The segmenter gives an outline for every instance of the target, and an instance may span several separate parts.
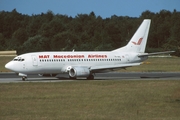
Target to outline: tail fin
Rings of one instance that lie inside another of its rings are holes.
[[[114,50],[112,51],[121,52],[133,52],[144,53],[145,51],[147,40],[150,26],[151,20],[149,19],[145,19],[139,27],[131,39],[127,45],[121,48]]]

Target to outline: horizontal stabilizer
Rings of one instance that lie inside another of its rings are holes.
[[[149,56],[162,54],[166,54],[176,52],[174,51],[164,51],[166,52],[161,52],[149,53],[142,53],[138,55],[138,57]]]

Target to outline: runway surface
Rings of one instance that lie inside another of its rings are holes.
[[[112,72],[110,73],[99,73],[95,74],[95,76],[94,80],[180,80],[180,72]],[[0,73],[0,83],[4,83],[21,82],[55,82],[72,81],[77,81],[75,80],[69,79],[68,74],[60,74],[59,73],[58,78],[52,77],[42,77],[34,74],[28,75],[28,80],[26,81],[22,81],[21,78],[14,73]],[[87,80],[84,78],[79,78],[76,80]]]

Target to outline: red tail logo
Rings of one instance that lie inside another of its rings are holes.
[[[131,42],[135,45],[140,45],[143,39],[144,38],[140,38],[137,43],[133,41]]]

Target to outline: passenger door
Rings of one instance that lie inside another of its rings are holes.
[[[38,60],[36,56],[37,55],[32,55],[32,60],[33,66],[38,66]]]

